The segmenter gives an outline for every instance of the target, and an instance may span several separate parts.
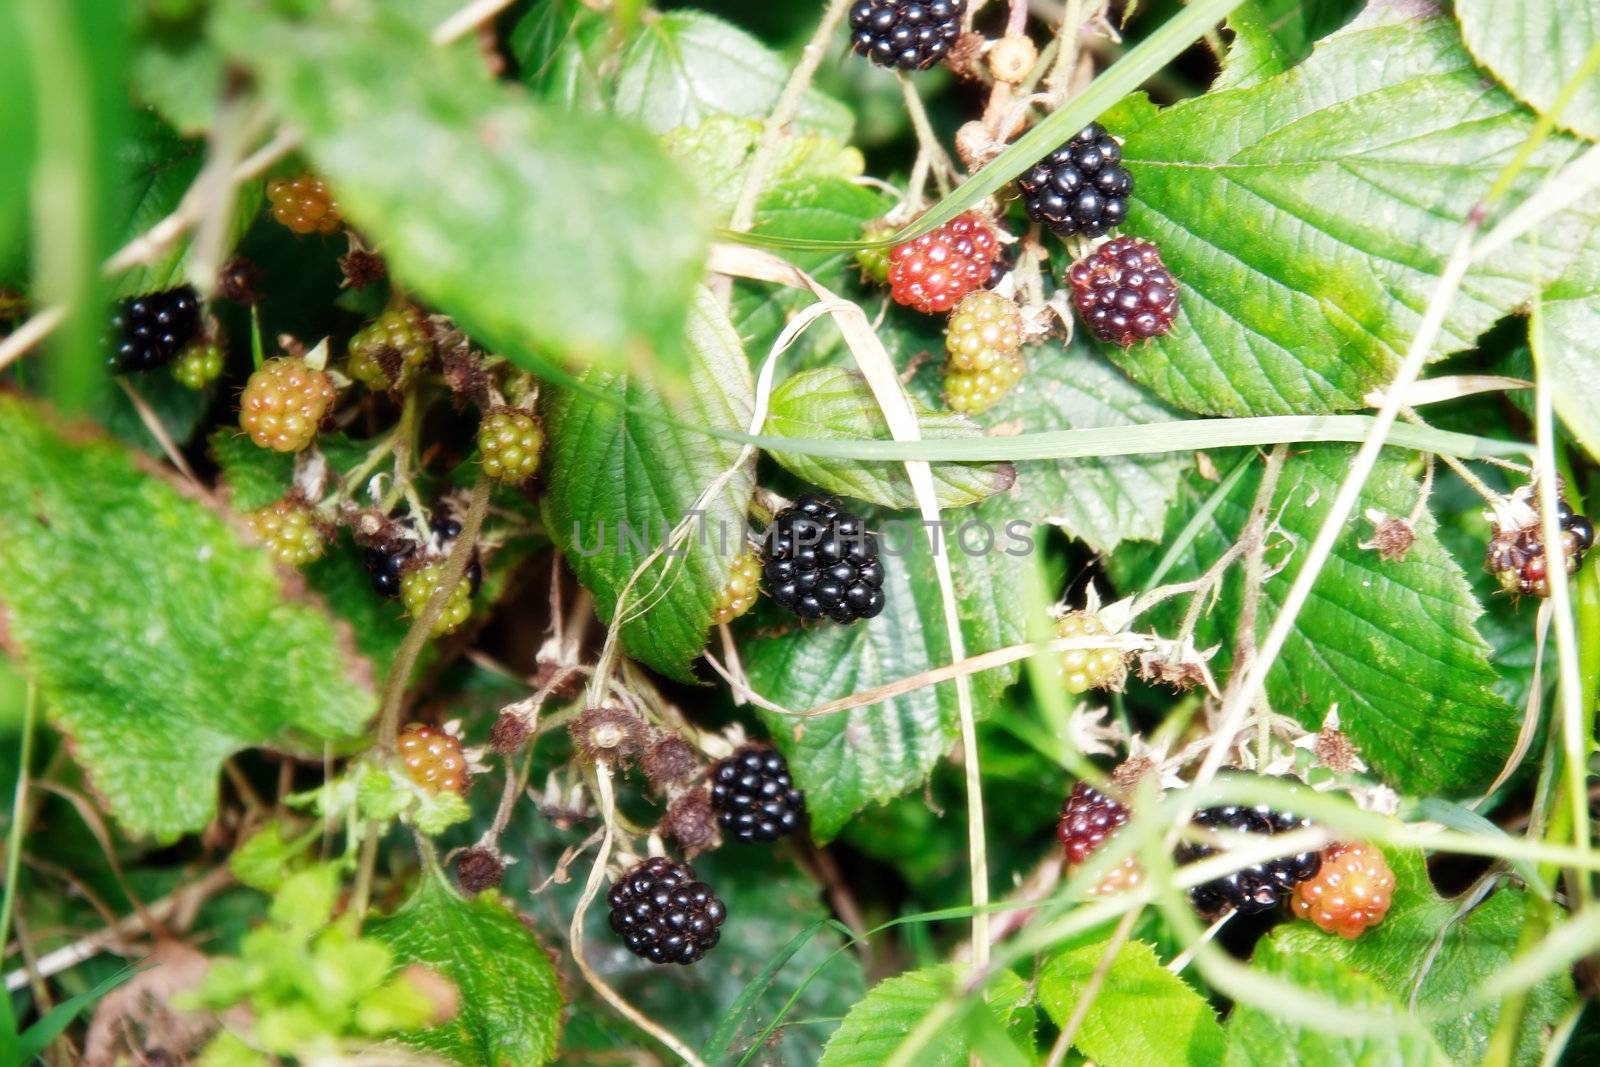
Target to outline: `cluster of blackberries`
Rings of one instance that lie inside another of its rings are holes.
[[[1099,123],[1092,123],[1017,179],[1028,215],[1059,236],[1101,236],[1125,220],[1133,183],[1131,174],[1120,164],[1122,157],[1120,145]]]
[[[792,506],[778,513],[764,543],[763,575],[769,595],[785,608],[805,619],[828,617],[843,624],[877,616],[886,604],[882,588],[884,573],[876,545],[859,517],[841,508],[836,501],[813,494],[805,494]]]
[[[1548,555],[1544,547],[1542,523],[1535,521],[1518,529],[1497,529],[1487,545],[1486,565],[1506,591],[1513,594],[1546,597],[1550,595]],[[1558,520],[1565,571],[1569,575],[1576,574],[1594,540],[1594,527],[1586,517],[1576,513],[1563,501],[1559,503]]]
[[[657,964],[692,964],[718,943],[727,909],[707,884],[698,881],[692,867],[660,856],[641,861],[615,882],[608,895],[611,928],[634,954]]]
[[[197,336],[200,326],[200,305],[197,292],[189,285],[135,297],[119,303],[111,321],[114,349],[110,359],[111,368],[117,373],[148,371],[167,365]]]
[[[880,66],[911,71],[927,69],[944,58],[961,32],[961,23],[967,0],[859,0],[851,8],[849,14],[853,50]]]
[[[1321,854],[1313,850],[1253,864],[1191,889],[1190,898],[1197,912],[1208,918],[1216,918],[1230,909],[1245,913],[1265,911],[1284,901],[1297,885],[1316,876],[1321,867]],[[1208,830],[1269,835],[1309,827],[1310,819],[1258,806],[1225,805],[1201,810],[1194,817],[1194,824]],[[1174,858],[1182,865],[1214,854],[1219,850],[1211,845],[1195,842],[1182,842]]]
[[[364,548],[362,557],[375,592],[382,596],[391,598],[400,596],[404,570],[422,547],[415,539],[402,535],[390,539],[382,544]],[[460,521],[440,511],[435,511],[430,521],[430,528],[439,545],[440,552],[447,555],[450,543],[460,534],[463,527]],[[466,572],[471,594],[476,595],[481,585],[483,574],[480,560],[475,550]],[[414,522],[408,517],[400,517],[397,522],[409,529],[414,529]]]
[[[773,841],[796,830],[805,816],[804,794],[795,787],[786,760],[773,748],[748,744],[712,767],[710,775],[711,802],[723,830],[739,841],[748,843]]]

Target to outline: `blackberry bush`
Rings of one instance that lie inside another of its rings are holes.
[[[692,867],[659,856],[639,862],[616,881],[608,895],[611,928],[633,954],[657,964],[693,964],[719,943],[721,927],[728,913],[723,903],[705,883],[698,881]]]
[[[807,493],[776,515],[764,544],[763,575],[767,591],[778,604],[804,619],[830,618],[839,623],[849,623],[878,616],[886,603],[882,587],[885,573],[875,543],[859,517],[841,508],[833,499]]]
[[[1120,143],[1098,124],[1093,122],[1017,179],[1028,216],[1061,237],[1076,236],[1097,237],[1120,225],[1127,216],[1127,199],[1133,188],[1132,175],[1121,165],[1122,155]]]

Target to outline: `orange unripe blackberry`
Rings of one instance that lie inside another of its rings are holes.
[[[297,567],[320,558],[325,549],[325,542],[312,509],[301,499],[283,498],[245,515],[246,521],[258,538],[279,563],[292,567]]]
[[[268,183],[267,196],[273,217],[294,233],[304,235],[313,233],[332,234],[342,226],[337,204],[328,187],[321,179],[307,173],[294,178],[274,180]]]
[[[413,723],[404,728],[397,738],[396,748],[408,775],[419,785],[433,792],[447,791],[465,794],[469,780],[469,772],[461,743],[457,738],[435,727]]]
[[[1392,903],[1395,877],[1382,852],[1374,846],[1364,843],[1340,843],[1324,849],[1320,871],[1315,876],[1296,885],[1291,900],[1291,907],[1296,915],[1311,921],[1325,931],[1351,940],[1384,919]]]
[[[730,571],[728,581],[720,595],[713,616],[713,625],[725,624],[745,614],[754,604],[757,598],[762,575],[762,562],[755,553],[747,550],[734,563]]]
[[[268,360],[251,375],[241,398],[240,424],[258,446],[281,452],[299,451],[310,445],[315,438],[320,424],[334,402],[336,390],[330,377],[323,371],[310,366],[301,358],[277,357]]]

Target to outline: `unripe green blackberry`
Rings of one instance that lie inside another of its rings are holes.
[[[713,616],[713,625],[725,624],[745,614],[754,604],[757,598],[762,574],[762,562],[757,554],[748,550],[734,561],[727,583],[720,595]]]
[[[477,443],[484,472],[488,477],[511,484],[521,483],[533,475],[537,469],[544,440],[544,434],[537,419],[529,412],[506,408],[489,411],[481,421],[477,435]]]
[[[298,567],[322,557],[326,546],[323,533],[311,508],[306,502],[296,497],[286,497],[247,514],[245,518],[255,535],[280,563],[292,567]]]
[[[880,285],[887,284],[890,266],[889,258],[891,249],[887,246],[880,245],[873,247],[864,247],[855,252],[855,259],[864,279]],[[894,234],[896,227],[883,220],[877,220],[867,225],[860,236],[864,242],[877,242],[885,240]]]
[[[218,344],[196,341],[184,348],[171,367],[173,376],[180,384],[195,390],[201,389],[221,375],[224,362],[224,352]]]
[[[1022,315],[1016,303],[988,290],[980,290],[964,296],[951,313],[946,334],[946,343],[950,368],[964,372],[993,369],[1017,353],[1022,343]]]
[[[1127,666],[1124,652],[1120,648],[1112,647],[1069,649],[1060,653],[1064,684],[1069,693],[1080,694],[1092,688],[1120,690],[1126,679]],[[1055,626],[1059,638],[1092,637],[1110,634],[1097,614],[1081,611],[1072,611],[1061,617]]]
[[[426,564],[407,571],[401,578],[400,597],[407,614],[416,617],[422,613],[442,577],[444,564],[439,562]],[[433,626],[432,635],[438,637],[453,633],[467,621],[472,611],[470,582],[463,576],[451,593],[439,618]]]
[[[978,414],[987,410],[995,404],[1020,381],[1025,372],[1025,364],[1020,354],[1014,354],[990,368],[968,372],[948,369],[945,381],[945,401],[952,410],[966,414]]]
[[[376,390],[404,387],[427,361],[432,351],[431,333],[424,315],[418,308],[409,305],[386,310],[354,335],[349,344],[348,370],[351,377]]]
[[[301,451],[314,441],[321,422],[334,402],[336,390],[329,376],[323,371],[309,366],[302,358],[276,357],[265,362],[248,380],[241,399],[240,425],[258,446],[281,452]]]

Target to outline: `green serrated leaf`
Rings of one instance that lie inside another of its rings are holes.
[[[552,354],[573,362],[620,366],[653,360],[669,369],[681,367],[684,318],[703,265],[708,223],[689,182],[654,139],[630,124],[602,116],[549,110],[491,80],[474,50],[437,49],[422,30],[397,18],[329,14],[297,22],[271,17],[259,5],[241,4],[218,10],[215,29],[229,52],[259,74],[265,94],[305,133],[307,153],[338,192],[341,210],[381,244],[395,274],[483,343],[522,365],[538,369]]]
[[[1564,90],[1576,82],[1574,93],[1554,117],[1557,126],[1600,140],[1600,78],[1594,65],[1600,58],[1593,50],[1600,45],[1600,0],[1457,0],[1454,9],[1470,52],[1518,98],[1542,114],[1551,115]]]
[[[237,847],[229,858],[229,871],[243,884],[268,893],[276,892],[293,869],[292,865],[317,836],[315,832],[291,837],[286,835],[283,821],[274,819],[263,826]]]
[[[1246,1003],[1239,1004],[1230,1016],[1225,1067],[1252,1067],[1264,1063],[1294,1067],[1445,1067],[1457,1061],[1447,1058],[1425,1029],[1409,1018],[1401,1004],[1378,984],[1337,959],[1305,953],[1281,954],[1270,941],[1256,953],[1253,962],[1264,970],[1301,987],[1378,1018],[1393,1018],[1392,1026],[1372,1035],[1348,1036],[1310,1029],[1274,1018],[1269,1009]]]
[[[739,462],[740,447],[641,417],[604,398],[573,390],[553,390],[546,411],[549,442],[544,507],[550,533],[595,599],[602,617],[611,620],[625,586],[641,563],[667,540],[667,533],[683,519],[705,488]],[[705,646],[714,609],[734,558],[743,551],[745,517],[754,486],[754,468],[747,461],[705,507],[680,555],[658,559],[632,587],[621,638],[629,655],[674,678],[693,680],[692,662]],[[747,361],[718,301],[703,290],[691,309],[687,347],[693,355],[683,393],[670,396],[638,378],[599,369],[589,371],[586,384],[635,407],[678,417],[688,423],[728,430],[746,430],[754,406],[753,385]]]
[[[39,685],[52,720],[73,739],[75,753],[112,811],[129,831],[167,837],[204,828],[215,811],[215,777],[222,761],[236,751],[259,744],[292,745],[298,736],[330,740],[352,737],[376,707],[369,665],[350,650],[332,620],[315,605],[288,601],[266,554],[243,544],[208,508],[143,470],[117,446],[62,431],[28,402],[0,397],[0,491],[18,505],[0,512],[0,591],[11,634]]]
[[[1171,333],[1147,345],[1108,351],[1121,367],[1168,402],[1199,413],[1232,415],[1326,412],[1359,408],[1366,393],[1388,381],[1419,323],[1429,294],[1460,233],[1467,214],[1533,130],[1533,118],[1507,94],[1485,87],[1452,22],[1440,17],[1420,18],[1401,5],[1380,5],[1321,44],[1305,63],[1255,86],[1210,94],[1173,106],[1131,132],[1123,149],[1136,183],[1126,231],[1155,240],[1182,287],[1182,310]],[[1487,326],[1527,301],[1562,270],[1597,222],[1591,206],[1555,218],[1530,240],[1472,269],[1446,317],[1438,355],[1470,348]],[[1536,150],[1511,203],[1581,148],[1577,142],[1557,136]]]
[[[876,1067],[884,1062],[930,1009],[953,990],[958,977],[956,967],[946,964],[909,972],[880,982],[851,1010],[827,1044],[819,1067]],[[1031,1033],[1034,1023],[1027,987],[1015,974],[1004,970],[990,984],[983,1007],[973,1008],[990,1012],[1002,1026],[1025,1037]],[[918,1053],[915,1062],[921,1067],[955,1067],[968,1062],[969,1046],[959,1020],[940,1029]]]
[[[1545,291],[1535,305],[1530,335],[1540,380],[1549,391],[1555,411],[1592,455],[1600,458],[1600,353],[1596,353],[1594,339],[1600,335],[1600,248],[1590,247],[1569,273]]]
[[[1209,1067],[1221,1061],[1224,1044],[1222,1029],[1211,1006],[1191,986],[1162,967],[1151,945],[1131,940],[1118,947],[1110,967],[1072,1042],[1076,1049],[1103,1067]],[[1064,1026],[1073,1016],[1110,943],[1102,941],[1061,951],[1047,961],[1039,979],[1039,1001],[1058,1026]]]
[[[237,428],[225,427],[212,434],[209,440],[211,453],[221,469],[221,478],[229,503],[241,513],[261,508],[283,497],[292,488],[298,453],[279,453],[256,445]],[[326,458],[330,474],[339,475],[357,466],[368,453],[371,443],[352,441],[343,432],[319,435],[315,448]]]
[[[712,15],[689,10],[650,15],[624,54],[617,80],[614,106],[617,113],[636,118],[649,129],[660,134],[681,126],[694,126],[717,115],[766,119],[789,77],[786,63],[753,36]],[[799,131],[824,134],[846,141],[854,121],[846,108],[813,89],[807,91],[792,125]]]
[[[1488,976],[1504,969],[1517,953],[1530,899],[1521,889],[1501,888],[1469,911],[1462,901],[1440,898],[1430,882],[1423,853],[1414,849],[1384,849],[1397,881],[1391,908],[1384,921],[1352,941],[1324,932],[1304,921],[1280,925],[1263,948],[1277,962],[1300,956],[1338,960],[1377,984],[1401,1005],[1415,1004],[1418,1012],[1441,1015],[1430,1028],[1448,1063],[1482,1063],[1502,1005],[1496,1002],[1463,1012],[1461,1001]],[[1529,1067],[1539,1062],[1550,1029],[1571,1005],[1574,997],[1570,976],[1559,972],[1530,990],[1512,1062]]]
[[[762,121],[717,115],[691,127],[677,127],[662,139],[671,153],[683,163],[723,221],[733,210],[763,132]],[[859,150],[825,135],[787,133],[779,142],[757,204],[769,214],[787,209],[775,189],[788,182],[793,189],[788,198],[815,199],[818,179],[836,179],[845,189],[854,190],[877,202],[882,194],[846,180],[861,174],[865,163]],[[828,236],[809,229],[800,235],[809,237]],[[836,197],[844,196],[836,186],[827,192]]]
[[[1314,729],[1336,703],[1343,728],[1375,771],[1403,791],[1465,796],[1488,784],[1511,751],[1521,715],[1496,694],[1489,648],[1474,628],[1481,611],[1457,562],[1437,540],[1433,518],[1425,512],[1415,526],[1416,539],[1403,561],[1387,562],[1360,542],[1371,533],[1371,523],[1361,518],[1341,536],[1267,681],[1273,708]],[[1353,450],[1342,446],[1316,446],[1288,459],[1270,510],[1282,529],[1268,553],[1269,566],[1281,568],[1263,584],[1262,618],[1271,620],[1292,584],[1344,476]],[[1260,481],[1257,464],[1217,509],[1165,580],[1184,581],[1200,575],[1239,535]],[[1419,489],[1399,454],[1385,453],[1367,483],[1357,514],[1373,509],[1404,518],[1414,507]],[[1240,576],[1235,568],[1215,609],[1202,621],[1195,638],[1201,648],[1224,643],[1211,669],[1225,672],[1238,608]],[[1174,537],[1207,494],[1210,485],[1195,477],[1168,519]],[[1120,552],[1113,573],[1132,582],[1156,550]],[[1181,606],[1160,614],[1172,626]]]
[[[436,872],[424,874],[413,896],[394,916],[371,923],[371,933],[392,947],[401,963],[422,963],[454,982],[459,995],[457,1016],[444,1025],[402,1036],[411,1047],[471,1067],[536,1067],[554,1058],[560,1033],[563,999],[555,966],[543,946],[510,909],[491,892],[467,902],[456,895]]]
[[[821,368],[792,375],[773,390],[764,432],[778,436],[838,440],[878,440],[890,438],[887,422],[861,374],[836,368]],[[770,456],[801,479],[832,492],[893,509],[914,508],[917,502],[904,464],[819,458],[770,449]],[[932,468],[940,508],[952,508],[974,503],[1011,488],[1016,476],[1010,464],[940,464]],[[935,412],[916,405],[923,438],[979,437],[982,431],[969,420],[951,412]]]
[[[1362,5],[1362,0],[1251,0],[1235,10],[1227,22],[1235,34],[1212,90],[1235,88],[1258,83],[1303,60],[1310,52],[1313,43],[1337,29],[1351,18]]]
[[[890,528],[877,523],[887,605],[879,617],[847,627],[829,623],[763,630],[742,648],[746,670],[755,691],[793,712],[951,663],[939,591],[924,529],[919,520],[906,520]],[[813,833],[821,841],[831,840],[850,817],[869,804],[883,802],[920,785],[957,736],[957,696],[953,682],[918,689],[878,704],[825,716],[798,719],[768,711],[760,713],[806,794]],[[970,656],[1024,640],[1027,621],[1017,617],[1030,572],[1024,557],[1034,548],[1025,527],[1007,527],[1012,515],[1002,497],[951,518],[944,539],[960,536],[960,524],[976,522],[949,552],[966,651]],[[1014,666],[973,676],[974,710],[983,716],[1017,675]],[[993,534],[993,544],[985,551],[984,529]]]
[[[1155,540],[1162,534],[1167,510],[1177,491],[1187,460],[1179,454],[1150,455],[1062,461],[1042,460],[1017,463],[1017,485],[1009,496],[1016,515],[1032,521],[1058,525],[1097,551],[1108,551],[1124,540]],[[1064,346],[1052,343],[1027,350],[1028,373],[1023,382],[980,419],[983,424],[1028,432],[1159,423],[1175,417],[1169,409],[1091,352],[1085,341],[1075,339]]]

